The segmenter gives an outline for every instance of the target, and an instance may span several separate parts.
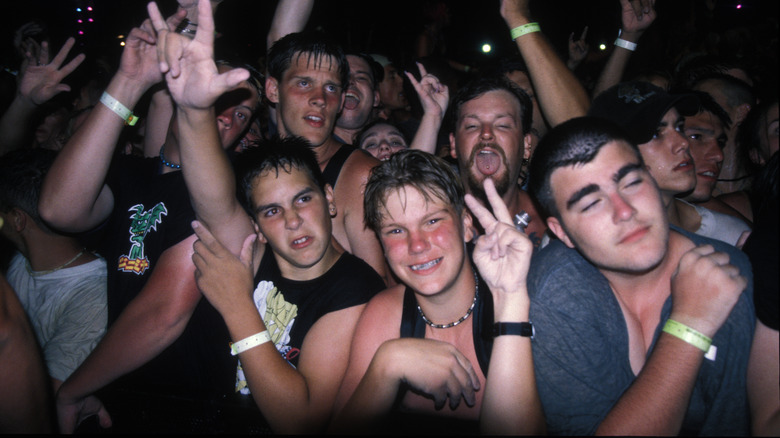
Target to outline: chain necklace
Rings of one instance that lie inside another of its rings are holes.
[[[68,261],[61,265],[55,268],[49,270],[43,271],[36,271],[32,270],[29,260],[25,259],[25,266],[29,274],[34,277],[41,276],[55,272],[64,268],[68,266],[74,262],[79,258],[86,252],[86,248],[83,248],[78,254]]]
[[[470,307],[467,311],[462,317],[455,321],[451,322],[447,324],[436,324],[431,321],[426,317],[418,303],[417,308],[424,322],[428,325],[433,328],[443,329],[450,328],[456,326],[466,320],[472,313],[478,300],[479,282],[478,277],[475,270],[474,272],[475,286],[475,292],[473,301]]]
[[[162,147],[161,145],[160,153],[159,157],[163,165],[173,169],[179,169],[181,168],[181,164],[177,164],[170,162],[165,159],[164,152],[164,144]]]

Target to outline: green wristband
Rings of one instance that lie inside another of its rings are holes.
[[[536,22],[530,23],[513,28],[510,33],[512,40],[514,40],[521,36],[526,34],[540,31],[540,25]]]
[[[710,350],[712,342],[710,338],[695,330],[685,325],[671,319],[668,319],[663,329],[663,331],[676,337],[700,349],[706,353]]]

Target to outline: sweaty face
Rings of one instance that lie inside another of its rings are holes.
[[[531,137],[522,134],[520,103],[512,94],[504,90],[492,90],[463,104],[459,112],[454,134],[450,134],[450,146],[452,157],[457,159],[461,175],[465,177],[470,192],[486,201],[483,189],[483,181],[489,177],[493,179],[499,194],[503,196],[517,180],[520,173],[522,161]]]
[[[379,234],[388,264],[401,281],[423,295],[435,295],[448,290],[469,270],[465,268],[467,262],[464,231],[470,228],[471,223],[470,216],[466,215],[461,219],[450,204],[434,197],[428,200],[415,188],[406,187],[388,192]]]
[[[336,123],[339,127],[347,129],[360,129],[368,122],[372,114],[372,110],[378,103],[378,92],[375,91],[369,64],[363,59],[354,55],[347,55],[347,59],[349,64],[349,84],[346,91],[343,109]]]
[[[365,150],[379,160],[384,161],[388,159],[395,153],[408,147],[402,133],[392,126],[384,124],[377,124],[364,133],[360,144],[360,148]]]
[[[408,106],[408,102],[405,96],[403,88],[403,79],[398,70],[391,64],[384,66],[385,74],[384,79],[379,85],[379,91],[381,104],[388,110],[404,109]]]
[[[628,145],[622,142],[612,142],[603,146],[591,163],[559,168],[552,172],[550,181],[555,203],[561,218],[552,217],[547,220],[551,230],[568,246],[577,249],[592,263],[604,272],[639,273],[657,266],[665,255],[669,229],[660,194],[652,178]]]
[[[664,115],[655,134],[649,142],[639,145],[639,149],[650,173],[655,180],[660,190],[666,194],[672,196],[690,191],[695,187],[696,177],[687,139],[684,135],[684,118],[673,108]]]
[[[295,53],[290,66],[279,80],[270,76],[265,83],[269,101],[277,104],[277,126],[282,136],[299,136],[305,138],[315,147],[323,144],[329,139],[344,100],[344,95],[338,71],[338,64],[333,57],[314,58],[307,53]]]
[[[266,242],[273,252],[282,274],[287,278],[299,280],[313,279],[325,273],[339,257],[331,245],[331,220],[328,208],[333,205],[332,191],[328,185],[324,195],[306,172],[293,167],[289,173],[283,170],[270,169],[257,176],[252,184],[252,201],[255,219],[260,231],[260,241]]]
[[[723,152],[727,139],[722,122],[710,112],[702,112],[685,118],[685,134],[688,140],[691,155],[693,159],[696,175],[696,184],[692,193],[685,198],[691,202],[704,202],[710,199],[718,178],[724,157]]]

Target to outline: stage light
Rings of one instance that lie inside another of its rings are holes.
[[[486,43],[482,45],[482,52],[486,54],[491,52],[492,48],[493,47],[489,46],[491,45]]]

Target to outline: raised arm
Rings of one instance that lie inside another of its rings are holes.
[[[585,27],[579,39],[575,41],[574,38],[574,32],[570,33],[568,44],[568,57],[566,65],[572,71],[574,71],[586,57],[589,51],[589,46],[585,40],[588,30],[588,26]]]
[[[75,39],[70,37],[51,61],[49,59],[49,48],[48,43],[44,41],[38,50],[34,50],[32,42],[26,45],[29,50],[25,52],[23,61],[19,70],[17,89],[14,99],[9,107],[0,119],[0,130],[3,134],[0,138],[0,155],[23,147],[31,129],[31,122],[36,111],[39,107],[61,92],[70,91],[70,87],[62,82],[64,78],[74,71],[85,59],[85,55],[79,54],[68,63],[63,66],[64,61],[75,43]]]
[[[277,41],[288,34],[302,31],[308,21],[313,8],[314,0],[280,0],[278,2],[267,38],[267,46],[268,50]]]
[[[143,148],[144,148],[144,156],[149,157],[159,156],[160,149],[164,143],[174,111],[174,104],[169,93],[163,83],[159,88],[155,90],[150,102],[145,128]],[[178,0],[178,4],[186,13],[183,24],[185,34],[193,38],[198,21],[197,1],[193,0]],[[212,14],[216,14],[216,9],[223,0],[211,0]]]
[[[449,103],[449,91],[447,86],[440,83],[439,79],[435,76],[427,73],[425,68],[419,61],[417,65],[419,69],[421,80],[418,82],[411,73],[405,72],[416,91],[423,107],[424,113],[420,124],[410,145],[410,148],[424,151],[435,155],[438,144],[438,134],[445,113]]]
[[[113,207],[113,195],[105,184],[105,179],[115,150],[116,144],[126,121],[104,103],[95,106],[84,123],[70,139],[53,164],[43,184],[39,205],[40,215],[57,229],[70,232],[79,232],[92,229],[108,217]],[[149,87],[163,79],[158,66],[155,46],[156,40],[151,31],[151,24],[147,19],[141,27],[131,30],[122,55],[119,69],[106,88],[104,96],[108,95],[131,110]],[[178,20],[181,16],[173,16],[171,20]]]
[[[515,41],[528,68],[528,72],[539,102],[541,110],[545,118],[553,127],[569,119],[585,115],[589,107],[589,98],[581,84],[560,58],[541,32],[531,32],[516,38]],[[514,29],[532,22],[528,7],[528,0],[501,0],[500,12],[509,29]]]
[[[656,18],[654,7],[655,0],[637,0],[632,2],[628,0],[620,0],[622,26],[619,38],[624,41],[621,45],[616,45],[601,74],[593,91],[594,98],[607,89],[620,82],[633,50],[626,47],[631,47],[637,43],[644,32]]]
[[[242,68],[219,74],[213,58],[214,31],[212,14],[207,1],[202,1],[199,11],[199,27],[193,39],[171,31],[154,3],[149,3],[149,13],[158,36],[160,60],[170,92],[177,106],[176,120],[179,130],[179,152],[181,156],[182,170],[196,215],[208,228],[213,230],[219,241],[237,255],[247,234],[254,233],[250,218],[240,205],[236,197],[233,169],[221,145],[217,130],[215,111],[213,105],[219,96],[236,88],[240,83],[248,78],[248,72]]]
[[[470,195],[466,195],[467,204],[485,230],[485,234],[478,238],[473,255],[474,261],[494,296],[494,322],[513,323],[528,322],[530,304],[526,279],[533,250],[533,244],[524,233],[516,230],[507,207],[496,191],[492,179],[485,179],[484,188],[495,216]],[[545,421],[535,379],[531,346],[531,338],[517,335],[503,335],[495,338],[491,355],[480,419],[480,430],[486,434],[537,435],[545,433]]]

